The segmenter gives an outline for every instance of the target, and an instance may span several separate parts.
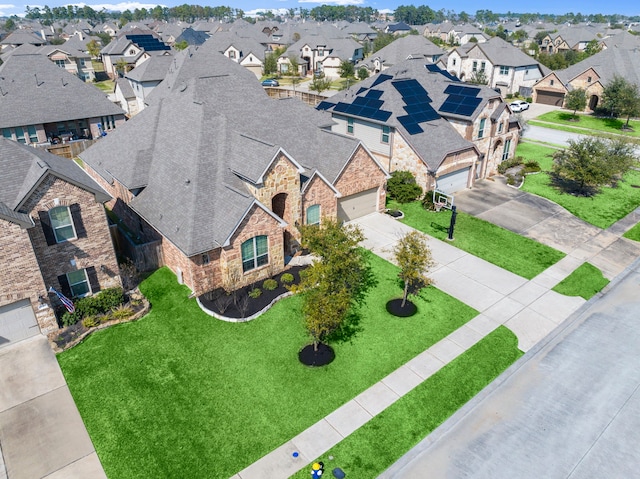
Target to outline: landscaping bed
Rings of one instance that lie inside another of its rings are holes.
[[[277,299],[290,294],[289,287],[300,283],[300,272],[306,267],[294,266],[271,278],[278,285],[273,289],[269,289],[268,284],[265,288],[265,279],[255,282],[234,292],[227,292],[223,287],[201,295],[198,299],[203,307],[221,317],[239,320],[253,317],[270,306]],[[251,292],[260,291],[259,295]],[[290,280],[286,280],[289,274]]]
[[[352,334],[330,342],[336,354],[334,361],[321,368],[308,368],[298,361],[298,351],[311,341],[305,330],[299,294],[283,299],[254,321],[239,323],[217,321],[202,311],[186,286],[178,284],[174,274],[166,268],[158,270],[141,284],[140,289],[153,305],[150,311],[141,321],[113,327],[92,335],[76,347],[58,355],[58,360],[108,478],[187,477],[194,479],[230,477],[300,433],[464,324],[479,313],[434,287],[428,287],[412,300],[418,305],[418,313],[410,318],[395,318],[386,312],[385,302],[402,294],[402,287],[397,278],[398,268],[369,252],[376,283],[360,311],[358,324]]]

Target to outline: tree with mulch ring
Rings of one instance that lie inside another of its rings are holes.
[[[303,312],[307,331],[311,337],[312,343],[306,346],[299,352],[298,357],[303,364],[310,366],[326,365],[336,356],[326,341],[343,331],[343,337],[351,331],[350,324],[358,320],[357,307],[364,301],[366,293],[373,284],[373,276],[366,251],[358,247],[358,243],[363,240],[363,235],[359,228],[353,225],[342,225],[332,220],[324,219],[320,226],[301,226],[302,244],[319,258],[302,274],[300,284],[291,289],[303,293]]]
[[[433,264],[431,252],[427,244],[425,235],[417,231],[412,231],[403,236],[396,244],[393,249],[393,253],[397,264],[400,269],[398,275],[403,284],[403,297],[394,299],[387,302],[386,307],[387,311],[394,316],[403,317],[413,316],[417,312],[417,308],[415,304],[407,299],[409,294],[414,295],[418,294],[421,289],[432,283],[432,280],[425,275]]]

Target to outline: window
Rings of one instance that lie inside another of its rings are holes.
[[[17,141],[21,143],[26,143],[26,141],[24,131],[22,127],[16,127],[14,128],[15,132]]]
[[[456,60],[454,57],[452,60],[452,65],[455,66],[456,64]]]
[[[390,127],[386,126],[383,126],[382,129],[382,135],[381,142],[385,144],[387,144],[389,143],[390,133]]]
[[[80,66],[84,67],[85,65],[85,60],[81,58],[80,60],[79,58],[79,62]]]
[[[3,138],[10,139],[14,138],[12,136],[11,130],[8,128],[3,128],[2,130]]]
[[[507,66],[500,66],[500,72],[499,70],[500,75],[508,75],[509,73],[509,67]]]
[[[348,118],[347,121],[347,133],[350,134],[354,134],[354,119],[352,118]]]
[[[319,48],[318,51],[318,56],[324,56],[324,50],[323,48]]]
[[[37,143],[38,141],[37,133],[36,129],[34,125],[31,125],[27,127],[27,128],[29,136],[29,139],[31,143]]]
[[[508,160],[510,147],[511,140],[509,139],[510,140],[506,140],[504,148],[502,157],[502,161]]]
[[[483,61],[482,63],[481,61],[481,66],[480,70],[483,71],[485,71],[486,64],[487,63]]]
[[[264,265],[268,263],[268,237],[263,235],[264,236],[257,236],[246,241],[241,246],[243,273]]]
[[[206,253],[204,254],[202,254],[202,265],[208,265],[210,262],[210,258],[208,254]]]
[[[477,71],[477,66],[478,62],[477,61],[473,61],[472,71],[475,72]]]
[[[51,227],[54,233],[56,242],[59,243],[76,238],[76,233],[73,224],[69,207],[65,206],[60,206],[49,210],[49,215],[51,222]]]
[[[498,125],[498,133],[502,133],[503,129],[503,124],[501,121]]]
[[[478,138],[483,138],[484,134],[485,125],[486,121],[486,118],[483,118],[480,120],[478,134]]]
[[[102,124],[103,130],[110,130],[115,129],[115,121],[113,115],[110,115],[105,117],[101,117]]]
[[[592,82],[592,78],[590,75],[587,79],[587,82],[590,83]]]
[[[56,65],[62,68],[65,68],[65,60],[55,60]]]
[[[311,225],[319,224],[320,222],[320,205],[316,204],[311,206],[307,208],[306,219],[306,224]]]
[[[553,86],[554,85],[554,81],[552,78],[550,81],[550,86]]]
[[[91,292],[85,268],[81,270],[76,271],[66,274],[67,278],[71,292],[73,297],[80,297],[85,296]]]
[[[235,59],[236,57],[236,52],[232,50],[230,50],[229,53],[229,58],[231,59]]]

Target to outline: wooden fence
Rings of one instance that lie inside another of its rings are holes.
[[[275,98],[297,98],[309,105],[313,107],[317,106],[321,102],[327,99],[325,96],[315,93],[308,92],[304,91],[297,91],[286,89],[266,87],[265,89],[270,97]]]
[[[40,147],[53,154],[64,157],[70,159],[77,157],[80,153],[88,148],[98,140],[79,140],[70,142],[53,145],[48,145]]]
[[[111,235],[116,251],[119,255],[130,259],[138,271],[153,271],[164,265],[162,254],[161,240],[152,241],[147,243],[137,244],[125,233],[116,225],[111,224],[110,229]]]

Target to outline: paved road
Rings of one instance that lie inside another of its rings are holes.
[[[549,338],[525,355],[504,374],[383,474],[381,478],[421,479],[427,477],[489,479],[515,477],[520,479],[559,478],[637,478],[640,462],[636,447],[640,440],[640,323],[637,312],[640,308],[640,259],[625,274],[614,283],[607,294],[589,302]]]
[[[558,130],[536,126],[529,125],[522,135],[523,138],[566,146],[569,140],[571,139],[575,141],[586,135],[576,134]]]

